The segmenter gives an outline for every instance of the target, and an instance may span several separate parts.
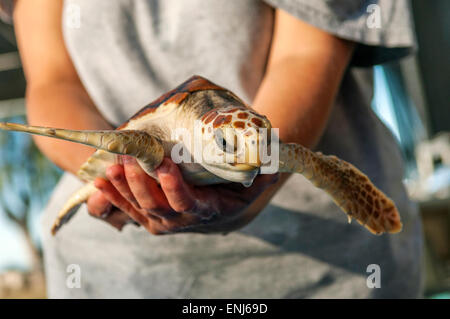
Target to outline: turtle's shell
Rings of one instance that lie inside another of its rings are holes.
[[[207,112],[216,107],[233,105],[244,109],[249,107],[233,93],[200,76],[193,76],[174,89],[166,93],[151,103],[145,106],[128,120],[118,127],[117,130],[140,130],[145,131],[161,140],[165,151],[165,156],[169,156],[173,145],[180,141],[172,139],[172,130],[179,127],[192,128],[193,122]],[[83,181],[88,182],[92,181],[97,177],[105,177],[106,168],[117,162],[117,155],[103,150],[97,150],[80,168],[78,175]],[[227,181],[220,178],[206,170],[200,165],[196,163],[181,163],[179,166],[186,180],[197,185],[213,184]]]
[[[164,94],[160,97],[151,103],[145,106],[129,119],[117,128],[118,130],[125,129],[129,128],[129,124],[134,121],[140,121],[148,115],[153,113],[159,108],[169,104],[174,104],[180,106],[181,104],[190,94],[199,91],[210,90],[229,91],[198,75],[194,75],[186,81],[174,89]]]

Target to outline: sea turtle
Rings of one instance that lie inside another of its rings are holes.
[[[235,181],[249,186],[265,164],[261,162],[261,150],[265,143],[273,153],[276,144],[279,158],[276,164],[279,172],[301,173],[317,187],[321,188],[331,196],[336,204],[348,215],[349,223],[353,217],[374,234],[399,232],[402,226],[398,212],[393,202],[370,181],[368,177],[351,164],[336,157],[312,151],[298,144],[289,143],[271,143],[270,135],[262,129],[270,129],[271,125],[267,118],[255,112],[233,93],[199,76],[194,76],[148,105],[115,130],[107,131],[80,131],[32,126],[9,123],[0,123],[0,128],[13,131],[19,131],[62,139],[92,146],[98,150],[79,168],[78,176],[87,184],[70,197],[60,212],[52,228],[53,234],[70,219],[77,209],[96,189],[92,183],[96,177],[105,176],[106,168],[117,161],[116,153],[135,157],[145,172],[154,177],[153,171],[161,162],[164,156],[172,156],[175,146],[183,146],[181,154],[195,161],[182,161],[179,165],[185,180],[195,185],[205,185]],[[175,134],[178,129],[184,129],[184,134]],[[201,144],[201,153],[193,148]]]

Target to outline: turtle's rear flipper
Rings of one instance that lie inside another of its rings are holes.
[[[55,235],[58,230],[74,216],[78,209],[80,205],[87,201],[90,195],[97,191],[93,183],[88,183],[81,188],[72,195],[71,196],[64,205],[58,214],[57,218],[53,224],[51,230],[52,235]]]

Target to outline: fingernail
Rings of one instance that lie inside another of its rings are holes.
[[[170,168],[171,168],[169,163],[165,160],[164,160],[158,168],[157,167],[158,172],[164,174],[168,174],[170,172]]]

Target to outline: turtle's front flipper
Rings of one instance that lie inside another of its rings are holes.
[[[322,189],[328,193],[339,207],[348,215],[349,221],[354,218],[374,234],[380,234],[385,232],[394,233],[399,232],[402,227],[399,214],[392,200],[390,199],[371,182],[368,177],[351,164],[340,159],[334,156],[328,156],[314,152],[298,144],[280,144],[280,164],[279,168],[280,172],[301,173],[317,187]]]
[[[12,131],[16,131],[55,138],[83,144],[112,153],[136,157],[139,163],[148,174],[160,165],[164,155],[164,151],[161,142],[156,138],[143,131],[135,130],[109,130],[87,131],[60,129],[34,126],[12,123],[8,123],[0,122],[0,129]]]
[[[64,205],[58,214],[58,215],[52,226],[51,231],[52,235],[55,235],[58,230],[74,216],[78,209],[80,205],[86,201],[93,193],[97,191],[93,183],[88,183],[81,188],[72,195],[71,196]]]

